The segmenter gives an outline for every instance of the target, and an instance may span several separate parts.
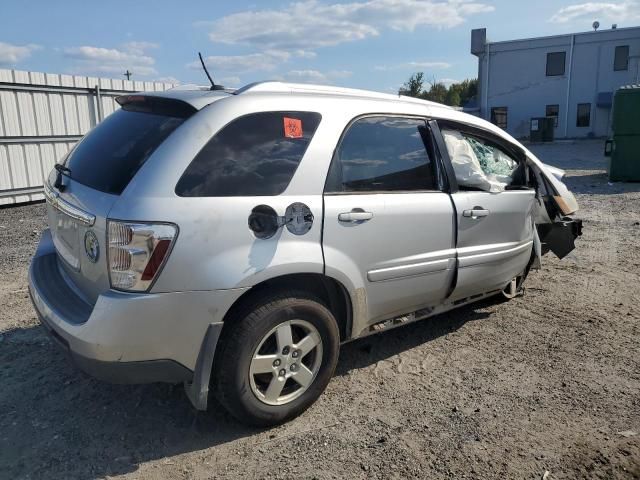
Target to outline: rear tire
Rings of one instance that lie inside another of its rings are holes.
[[[296,417],[312,405],[324,390],[332,377],[337,363],[340,339],[338,325],[333,315],[320,299],[307,293],[290,290],[276,295],[264,295],[247,304],[225,322],[230,322],[223,333],[214,361],[213,389],[220,403],[234,416],[242,422],[258,426],[268,426],[280,424]]]

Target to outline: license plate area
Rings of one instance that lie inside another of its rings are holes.
[[[79,271],[80,267],[79,251],[80,235],[78,222],[74,219],[54,208],[49,205],[49,222],[52,234],[53,243],[59,256],[74,270]]]

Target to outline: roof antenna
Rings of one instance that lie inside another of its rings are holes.
[[[211,86],[210,90],[219,90],[225,88],[221,85],[216,85],[213,80],[207,69],[204,61],[202,56],[200,52],[198,52],[198,55],[203,69],[211,84]]]

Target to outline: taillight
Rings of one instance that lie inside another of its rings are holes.
[[[137,223],[108,220],[108,254],[110,286],[115,289],[140,292],[148,291],[161,270],[167,259],[177,235],[177,226],[170,224]]]

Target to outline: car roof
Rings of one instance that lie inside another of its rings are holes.
[[[169,98],[185,102],[199,110],[217,101],[227,98],[235,97],[247,100],[259,97],[285,95],[290,99],[297,95],[301,100],[313,98],[317,100],[365,102],[372,104],[367,106],[368,110],[382,112],[388,110],[385,106],[394,105],[393,110],[397,112],[402,110],[405,114],[432,116],[436,118],[465,123],[487,130],[516,144],[523,148],[525,147],[510,135],[493,124],[481,118],[439,103],[406,96],[365,90],[324,85],[304,84],[275,81],[262,81],[248,84],[238,89],[221,89],[211,90],[209,86],[187,85],[178,86],[168,90],[156,92],[140,92],[139,95]]]
[[[194,85],[186,85],[159,92],[141,92],[142,95],[155,96],[179,100],[188,103],[197,109],[201,109],[217,100],[233,95],[276,94],[294,95],[299,94],[307,96],[318,96],[348,99],[364,99],[382,101],[387,101],[443,108],[452,108],[438,103],[416,98],[366,90],[322,85],[291,83],[276,81],[265,81],[248,84],[239,89],[227,89],[213,90],[209,87]]]

